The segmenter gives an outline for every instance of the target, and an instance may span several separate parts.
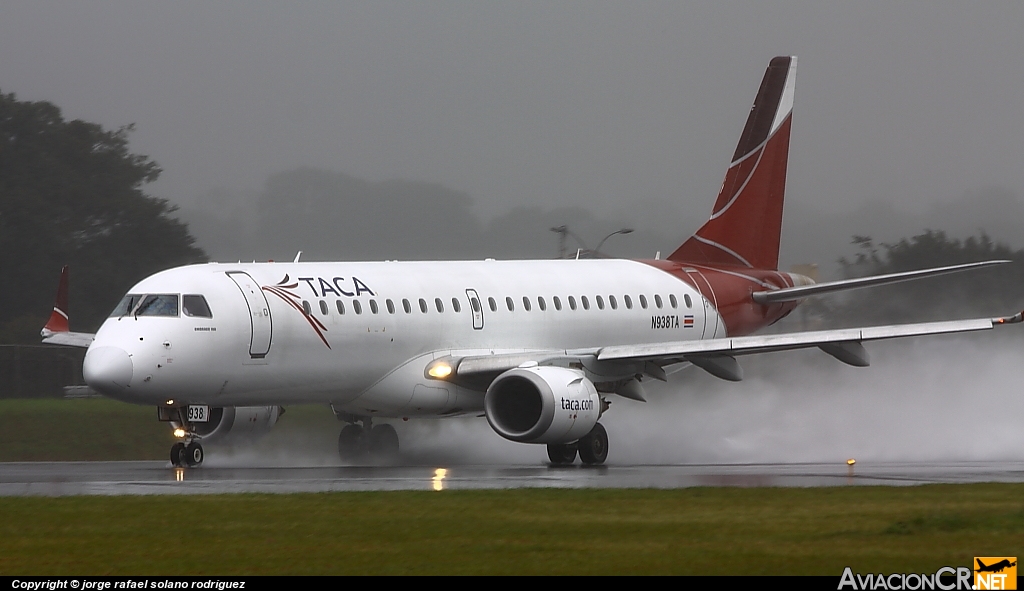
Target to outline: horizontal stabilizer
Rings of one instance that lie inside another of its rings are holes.
[[[1008,260],[992,260],[979,262],[889,274],[786,288],[768,291],[760,291],[752,293],[752,298],[756,303],[765,304],[799,300],[810,296],[895,283],[953,273],[1012,262]]]

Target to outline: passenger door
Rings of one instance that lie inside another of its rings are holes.
[[[249,352],[252,359],[263,359],[269,351],[272,339],[272,320],[268,302],[259,284],[247,273],[239,271],[231,271],[226,273],[234,282],[243,294],[248,307],[251,324],[251,338]]]

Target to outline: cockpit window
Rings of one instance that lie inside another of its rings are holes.
[[[179,298],[177,294],[155,294],[153,295],[147,295],[143,298],[142,302],[134,312],[134,316],[153,316],[178,317],[178,300]]]
[[[183,295],[182,310],[185,316],[204,318],[212,318],[212,313],[203,295]]]
[[[130,314],[138,304],[143,296],[136,294],[128,294],[122,298],[122,299],[110,314],[110,317],[122,317]]]

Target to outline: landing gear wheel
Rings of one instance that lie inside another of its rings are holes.
[[[197,442],[193,442],[185,446],[184,455],[185,462],[188,467],[196,467],[202,464],[204,457],[204,451],[201,445]]]
[[[393,459],[398,456],[399,448],[399,437],[394,427],[389,424],[380,424],[372,427],[370,434],[369,448],[372,455],[382,459]]]
[[[606,431],[602,425],[598,422],[589,433],[578,441],[580,459],[586,464],[602,464],[606,460],[608,451],[608,439]]]
[[[339,455],[343,461],[354,461],[361,455],[362,449],[362,436],[363,430],[360,426],[353,424],[349,424],[342,429],[338,440],[338,447]]]
[[[173,444],[170,451],[170,459],[172,466],[179,467],[183,466],[185,463],[184,458],[185,448],[186,448],[185,444],[181,442]]]
[[[572,464],[576,459],[578,448],[578,442],[567,444],[551,444],[547,445],[547,450],[548,456],[551,462],[559,465]]]

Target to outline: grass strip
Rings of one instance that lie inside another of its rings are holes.
[[[700,488],[673,490],[525,490],[120,497],[6,498],[0,502],[0,575],[125,574],[135,575],[412,574],[808,574],[839,576],[846,565],[861,573],[934,572],[941,566],[969,565],[974,555],[1024,555],[1024,484],[975,484],[908,487],[778,488]]]

